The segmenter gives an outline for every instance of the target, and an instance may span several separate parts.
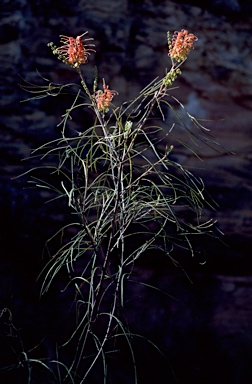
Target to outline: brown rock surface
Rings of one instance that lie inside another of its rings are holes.
[[[224,375],[223,381],[218,375],[217,368],[221,370],[221,363],[216,369],[216,375],[207,381],[207,371],[211,372],[211,364],[203,362],[201,367],[205,374],[194,383],[247,384],[248,358],[251,354],[251,275],[252,271],[251,252],[252,218],[252,59],[252,42],[251,35],[252,13],[249,2],[233,1],[227,6],[225,1],[213,1],[201,8],[201,1],[159,1],[152,0],[138,1],[64,1],[60,2],[19,0],[13,1],[3,0],[2,5],[2,17],[0,23],[1,98],[0,145],[1,149],[0,204],[3,227],[1,234],[1,247],[3,287],[0,298],[6,307],[12,295],[12,285],[23,297],[25,289],[20,277],[21,270],[26,281],[33,281],[40,269],[43,244],[62,220],[62,213],[56,211],[53,218],[49,207],[43,205],[44,197],[29,189],[25,189],[25,180],[10,180],[28,168],[38,164],[35,158],[26,163],[20,161],[29,155],[31,149],[58,136],[57,125],[66,106],[57,102],[56,98],[20,104],[27,96],[17,85],[23,81],[19,76],[36,83],[41,80],[36,71],[55,82],[74,82],[77,78],[73,70],[56,61],[47,46],[50,41],[57,43],[59,34],[76,35],[88,30],[90,37],[94,37],[97,53],[86,67],[87,81],[92,81],[94,62],[98,65],[100,78],[105,77],[111,88],[120,91],[116,103],[133,97],[154,77],[163,75],[169,64],[167,53],[166,33],[184,28],[196,34],[199,40],[182,69],[182,75],[177,81],[178,88],[172,92],[195,117],[210,120],[206,125],[220,146],[215,146],[217,152],[205,146],[200,148],[202,163],[177,143],[173,143],[179,160],[202,177],[208,190],[220,206],[212,215],[219,223],[220,229],[227,235],[225,241],[229,247],[206,244],[208,255],[207,263],[194,278],[198,291],[190,294],[186,285],[172,276],[157,278],[161,285],[175,287],[174,295],[181,296],[190,303],[190,312],[183,312],[184,329],[182,323],[180,309],[174,305],[162,310],[162,304],[150,315],[154,318],[146,322],[146,327],[161,327],[165,340],[164,344],[176,348],[176,334],[181,338],[178,346],[184,349],[182,359],[193,358],[196,347],[193,343],[195,328],[210,332],[206,359],[224,359],[227,372],[231,364],[234,379]],[[202,308],[200,324],[196,321],[192,309],[194,305]],[[212,333],[218,348],[217,358],[210,350]],[[21,314],[30,308],[28,303],[23,306],[19,303],[14,305]],[[185,139],[184,131],[177,129],[176,134],[178,138]],[[170,319],[171,325],[165,330],[164,322]],[[11,277],[6,283],[6,269]],[[196,356],[199,362],[202,357],[197,351]],[[229,155],[223,147],[234,153]],[[184,337],[188,339],[188,343],[182,342]],[[149,280],[153,280],[153,270]],[[200,343],[200,335],[195,338]],[[233,367],[238,362],[239,368]]]
[[[36,8],[25,2],[17,2],[14,12],[8,11],[8,1],[2,20],[1,69],[4,76],[1,88],[2,95],[1,102],[2,111],[1,126],[2,138],[1,142],[4,171],[6,177],[12,168],[5,168],[5,152],[10,158],[12,163],[19,164],[20,159],[28,154],[29,148],[34,147],[37,143],[55,136],[55,127],[62,111],[55,101],[49,110],[45,102],[38,102],[31,105],[19,103],[27,96],[18,88],[19,74],[29,80],[39,81],[36,70],[56,81],[71,81],[76,79],[74,72],[56,62],[46,45],[51,40],[57,41],[59,33],[76,34],[88,29],[90,36],[94,36],[97,49],[97,53],[86,70],[89,77],[93,77],[92,64],[97,62],[101,77],[106,76],[109,80],[111,88],[119,91],[118,102],[132,97],[155,76],[163,76],[165,69],[169,64],[167,53],[166,32],[185,28],[194,32],[199,38],[196,47],[183,67],[183,73],[176,84],[180,88],[171,93],[182,101],[190,113],[197,117],[213,120],[208,126],[217,141],[236,155],[230,156],[221,149],[222,155],[206,148],[202,149],[205,162],[200,165],[185,153],[184,163],[192,166],[205,168],[210,177],[204,178],[207,187],[212,190],[215,198],[214,188],[225,188],[229,190],[230,208],[228,215],[222,210],[222,200],[220,199],[220,208],[216,215],[223,233],[249,237],[252,229],[249,219],[251,206],[251,153],[252,95],[251,77],[252,63],[251,57],[252,45],[250,36],[251,32],[251,18],[240,15],[231,19],[222,15],[215,15],[206,10],[192,5],[182,4],[170,1],[164,2],[145,1],[141,4],[124,1],[110,2],[106,5],[100,2],[82,2],[78,5],[71,6],[65,1],[61,6]],[[67,22],[63,27],[60,19],[69,11]],[[238,199],[241,187],[246,193],[246,198]],[[239,225],[234,224],[239,216]]]

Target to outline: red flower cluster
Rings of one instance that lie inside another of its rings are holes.
[[[95,97],[95,98],[97,105],[98,110],[102,112],[107,112],[108,108],[109,107],[114,96],[118,94],[118,92],[114,90],[110,90],[108,86],[108,85],[105,84],[105,80],[103,78],[103,92],[101,91],[97,91]]]
[[[94,44],[83,44],[82,39],[83,36],[89,32],[86,32],[81,35],[75,38],[62,35],[60,35],[61,39],[60,41],[63,43],[63,46],[59,47],[58,50],[63,56],[66,63],[72,65],[73,67],[77,67],[81,64],[83,64],[87,63],[88,59],[88,54],[89,56],[91,51],[95,52],[95,50],[91,48],[86,48],[89,47],[94,46]],[[83,40],[85,41],[90,40],[94,40],[91,38]]]
[[[195,35],[191,33],[189,34],[187,30],[182,29],[181,32],[175,31],[172,39],[171,44],[169,51],[169,55],[172,59],[177,61],[178,62],[185,60],[193,47],[194,42],[198,40],[198,39]]]

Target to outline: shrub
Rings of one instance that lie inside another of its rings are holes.
[[[122,351],[128,350],[132,365],[132,375],[137,383],[137,366],[133,345],[144,336],[135,334],[128,326],[125,300],[130,284],[141,283],[141,274],[134,276],[135,266],[149,254],[158,252],[166,260],[178,266],[177,253],[187,251],[193,256],[194,250],[191,239],[195,237],[202,239],[203,235],[216,236],[215,222],[205,215],[205,208],[212,208],[212,201],[206,198],[203,181],[176,160],[176,149],[171,141],[173,133],[180,124],[193,140],[200,140],[209,144],[208,131],[197,119],[184,109],[184,116],[175,107],[183,105],[171,95],[172,85],[181,72],[181,66],[187,58],[197,38],[185,29],[170,36],[168,32],[168,55],[171,61],[171,66],[162,79],[155,79],[149,84],[133,99],[115,107],[118,91],[110,89],[106,79],[102,79],[102,89],[98,88],[99,81],[97,68],[92,87],[88,87],[81,68],[87,64],[89,56],[96,51],[91,38],[86,38],[87,32],[75,37],[61,36],[62,46],[49,45],[56,56],[79,74],[80,84],[56,84],[45,79],[46,85],[39,87],[29,84],[22,85],[25,90],[37,93],[37,97],[53,97],[65,93],[74,95],[74,101],[62,117],[60,137],[33,150],[32,156],[40,156],[47,176],[40,178],[34,169],[28,172],[32,175],[31,183],[52,193],[52,201],[66,201],[72,216],[47,243],[47,249],[51,252],[50,244],[58,237],[62,243],[51,256],[42,273],[41,295],[47,293],[54,281],[63,277],[64,295],[68,291],[73,300],[75,311],[70,313],[73,317],[71,333],[62,341],[55,359],[33,359],[24,353],[31,379],[34,365],[40,367],[50,382],[70,383],[103,382],[112,377],[110,373],[113,357],[121,355],[121,364],[126,363]],[[88,127],[84,122],[77,133],[72,123],[77,109],[82,115],[85,123],[85,114],[94,122]],[[187,126],[188,118],[192,125]],[[66,357],[63,350],[68,350]]]

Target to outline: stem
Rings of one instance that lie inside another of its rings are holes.
[[[84,381],[91,370],[98,359],[109,337],[109,334],[111,329],[112,321],[114,317],[114,314],[116,309],[116,305],[118,297],[118,293],[120,285],[120,283],[122,275],[122,269],[123,268],[119,267],[118,275],[117,278],[117,282],[114,297],[112,307],[112,309],[109,314],[109,319],[107,327],[106,333],[102,342],[101,346],[98,351],[93,361],[87,370],[83,378],[80,383],[81,384],[85,383],[84,382]]]

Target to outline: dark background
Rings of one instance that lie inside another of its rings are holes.
[[[6,311],[1,312],[0,365],[18,364],[22,348],[28,352],[45,336],[47,341],[39,353],[46,356],[53,356],[55,333],[63,331],[59,320],[64,312],[66,299],[59,294],[57,288],[45,298],[39,299],[40,282],[35,281],[45,262],[42,256],[45,242],[67,219],[68,212],[61,207],[45,203],[48,194],[27,187],[26,179],[14,177],[39,164],[37,160],[21,161],[29,156],[31,149],[59,136],[57,125],[67,106],[56,98],[38,100],[28,103],[19,103],[29,96],[18,86],[26,80],[37,83],[42,81],[39,74],[56,82],[73,82],[79,80],[74,70],[56,61],[47,46],[50,41],[58,43],[60,34],[75,36],[89,30],[89,36],[94,38],[97,52],[85,68],[87,83],[92,83],[94,63],[98,66],[100,79],[104,76],[111,89],[120,92],[115,103],[132,98],[155,76],[162,76],[168,66],[166,32],[187,29],[199,38],[195,48],[182,68],[183,73],[177,82],[179,89],[174,90],[174,95],[185,104],[191,114],[202,118],[214,120],[207,125],[220,144],[236,154],[231,155],[220,146],[217,151],[202,147],[203,164],[177,145],[179,161],[204,179],[207,188],[219,205],[218,211],[212,213],[224,235],[225,244],[208,242],[204,244],[207,263],[201,267],[192,260],[187,266],[193,284],[179,271],[170,265],[166,266],[152,254],[154,262],[143,262],[140,269],[143,280],[155,284],[177,298],[182,304],[156,296],[145,290],[135,291],[137,300],[130,310],[132,322],[137,329],[158,341],[166,352],[171,366],[179,383],[250,383],[252,379],[252,319],[251,204],[252,189],[251,176],[252,79],[251,38],[252,6],[250,1],[209,1],[203,5],[198,1],[79,1],[2,1],[0,31],[1,79],[0,162],[1,168],[0,181],[1,189],[0,202],[1,222],[0,245],[0,310],[9,308],[13,317]],[[173,376],[164,369],[165,363],[152,368],[152,383],[174,382]],[[25,383],[25,375],[12,376],[3,373],[5,382]],[[86,127],[87,123],[81,119],[78,123],[80,130]],[[146,365],[148,357],[143,354],[141,364]],[[147,379],[142,372],[142,382]],[[30,357],[37,353],[31,350]]]

